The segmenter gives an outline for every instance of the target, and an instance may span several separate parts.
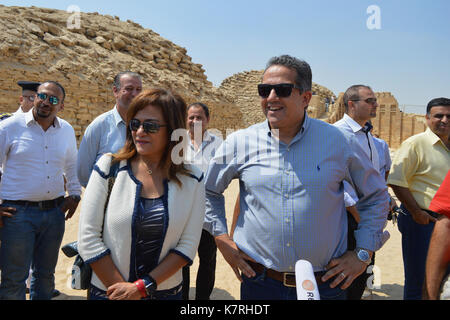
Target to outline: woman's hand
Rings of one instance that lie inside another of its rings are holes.
[[[124,282],[119,282],[109,287],[107,291],[107,295],[110,301],[111,300],[140,300],[142,297],[137,287],[134,283]]]

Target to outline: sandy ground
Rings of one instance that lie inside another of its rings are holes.
[[[401,246],[401,237],[396,225],[389,222],[386,228],[390,233],[391,237],[380,251],[376,252],[376,258],[374,272],[375,276],[374,281],[375,286],[371,296],[365,299],[380,300],[402,300],[403,294],[403,283],[404,279]],[[217,300],[238,300],[240,295],[240,283],[229,266],[225,261],[219,251],[218,253],[215,288],[210,299]],[[55,281],[56,288],[62,293],[59,297],[54,298],[54,300],[83,300],[86,296],[86,291],[72,290],[68,284],[70,270],[73,263],[74,258],[68,258],[61,252],[56,270]],[[225,192],[226,208],[229,223],[231,223],[234,204],[239,188],[237,181],[234,181]],[[79,210],[72,219],[67,222],[65,236],[63,240],[63,244],[77,240]],[[191,269],[191,285],[190,296],[192,300],[195,296],[195,282],[198,259],[196,258]]]

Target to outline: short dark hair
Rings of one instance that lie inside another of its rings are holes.
[[[40,87],[45,84],[52,84],[58,87],[59,87],[62,92],[63,96],[63,98],[61,102],[64,102],[66,95],[66,93],[64,88],[59,82],[55,81],[54,81],[48,80],[50,81],[45,81],[42,83],[41,84],[38,88],[39,91],[39,87]]]
[[[113,86],[117,89],[121,89],[121,79],[124,75],[128,75],[134,78],[138,78],[142,81],[142,77],[138,73],[130,71],[124,71],[119,73],[114,77]]]
[[[361,97],[359,95],[359,91],[361,88],[365,88],[371,90],[372,90],[370,86],[360,84],[358,85],[354,85],[348,88],[344,94],[343,100],[344,100],[345,111],[348,112],[348,102],[351,101],[357,100]]]
[[[427,113],[429,116],[432,107],[441,106],[450,106],[450,99],[448,98],[440,97],[442,98],[436,98],[430,101],[427,106]]]
[[[205,114],[206,118],[210,119],[210,114],[208,106],[200,102],[195,102],[188,106],[187,111],[188,111],[193,107],[201,107],[203,110]]]
[[[289,55],[283,55],[276,57],[272,57],[267,64],[264,74],[271,66],[278,65],[284,66],[297,72],[297,77],[295,83],[300,89],[302,93],[312,90],[312,73],[310,65],[307,62]]]

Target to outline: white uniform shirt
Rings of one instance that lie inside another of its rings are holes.
[[[81,195],[81,188],[76,173],[77,148],[74,130],[68,122],[56,117],[54,123],[46,132],[35,120],[32,111],[24,114],[18,114],[0,123],[0,163],[3,163],[3,174],[0,186],[0,199],[7,200],[15,200],[38,201],[52,200],[65,195],[63,174],[67,180],[67,190],[70,195]]]
[[[216,149],[220,146],[222,142],[221,138],[206,131],[204,135],[202,143],[200,147],[196,150],[190,139],[189,140],[188,146],[185,158],[186,158],[186,163],[194,165],[198,167],[202,170],[205,175],[209,165],[210,160],[212,159],[215,153]]]

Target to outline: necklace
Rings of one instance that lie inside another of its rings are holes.
[[[153,174],[153,170],[147,165],[148,164],[144,162],[145,167],[146,165],[146,170],[149,175],[152,175]]]

